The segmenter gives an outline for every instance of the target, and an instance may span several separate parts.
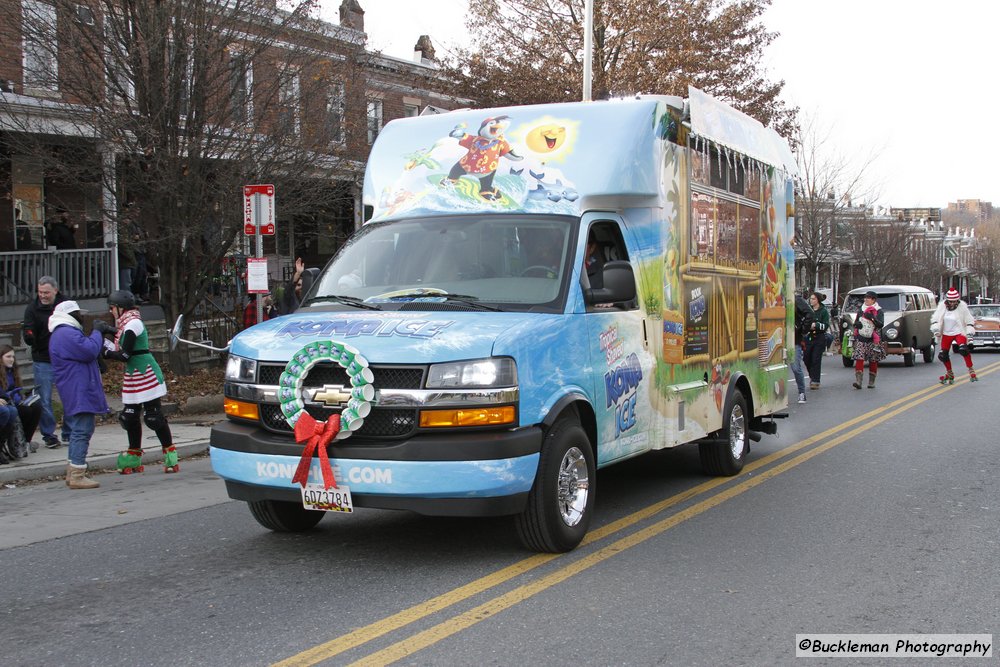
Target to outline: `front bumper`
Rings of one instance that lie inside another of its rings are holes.
[[[400,442],[370,444],[359,440],[336,441],[328,449],[337,484],[350,487],[355,506],[392,509],[405,509],[429,515],[474,516],[513,514],[523,510],[537,470],[543,431],[537,426],[509,431],[462,432],[415,436]],[[214,471],[225,480],[230,497],[240,500],[274,500],[301,502],[299,487],[291,482],[303,448],[289,437],[269,433],[254,425],[223,422],[214,426],[211,433],[211,460]],[[322,483],[318,458],[313,457],[309,482]]]

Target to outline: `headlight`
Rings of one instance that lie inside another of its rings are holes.
[[[898,335],[898,330],[895,328],[887,328],[883,331],[888,339],[896,339]]]
[[[900,321],[898,320],[891,323],[892,328],[893,327],[897,327],[897,329],[900,325]]]
[[[516,364],[512,358],[492,358],[430,365],[427,383],[427,388],[442,388],[505,387],[517,386],[517,377]]]
[[[256,361],[254,360],[233,355],[229,355],[227,362],[225,376],[225,380],[228,381],[251,383],[255,381]]]

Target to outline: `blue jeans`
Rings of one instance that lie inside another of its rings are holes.
[[[73,415],[64,415],[64,422],[68,424],[70,429],[68,458],[71,463],[78,466],[86,465],[86,459],[89,448],[90,441],[95,429],[95,413],[78,413]]]
[[[791,368],[797,387],[799,394],[805,393],[805,384],[802,360],[804,351],[801,345],[795,345],[793,351],[793,358],[791,364]]]
[[[43,437],[54,437],[56,424],[52,406],[53,370],[50,362],[33,362],[33,371],[36,390],[40,398],[39,402],[41,406],[41,417],[39,423],[39,429]],[[64,419],[62,430],[63,441],[68,439],[70,430]]]

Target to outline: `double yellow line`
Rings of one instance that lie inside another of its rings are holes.
[[[603,547],[539,579],[497,596],[469,610],[367,656],[352,665],[386,665],[406,657],[493,616],[613,556],[731,499],[784,472],[928,400],[968,382],[963,378],[954,385],[933,385],[856,417],[746,465],[741,475],[754,472],[832,436],[830,440],[754,476],[749,477],[704,500]],[[309,649],[275,664],[281,667],[314,665],[450,607],[563,556],[556,554],[538,554],[366,626]],[[733,482],[733,478],[714,478],[590,532],[581,543],[582,547],[608,537],[675,506],[716,488]],[[1000,362],[994,362],[977,373],[981,377],[1000,369]]]

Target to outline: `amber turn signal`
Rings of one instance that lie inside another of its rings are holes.
[[[224,402],[224,410],[227,415],[244,419],[255,420],[259,420],[259,413],[257,404],[236,400],[227,397]]]
[[[424,428],[433,427],[460,427],[498,425],[513,423],[515,418],[515,410],[513,406],[441,410],[424,410],[420,411],[419,425]]]

